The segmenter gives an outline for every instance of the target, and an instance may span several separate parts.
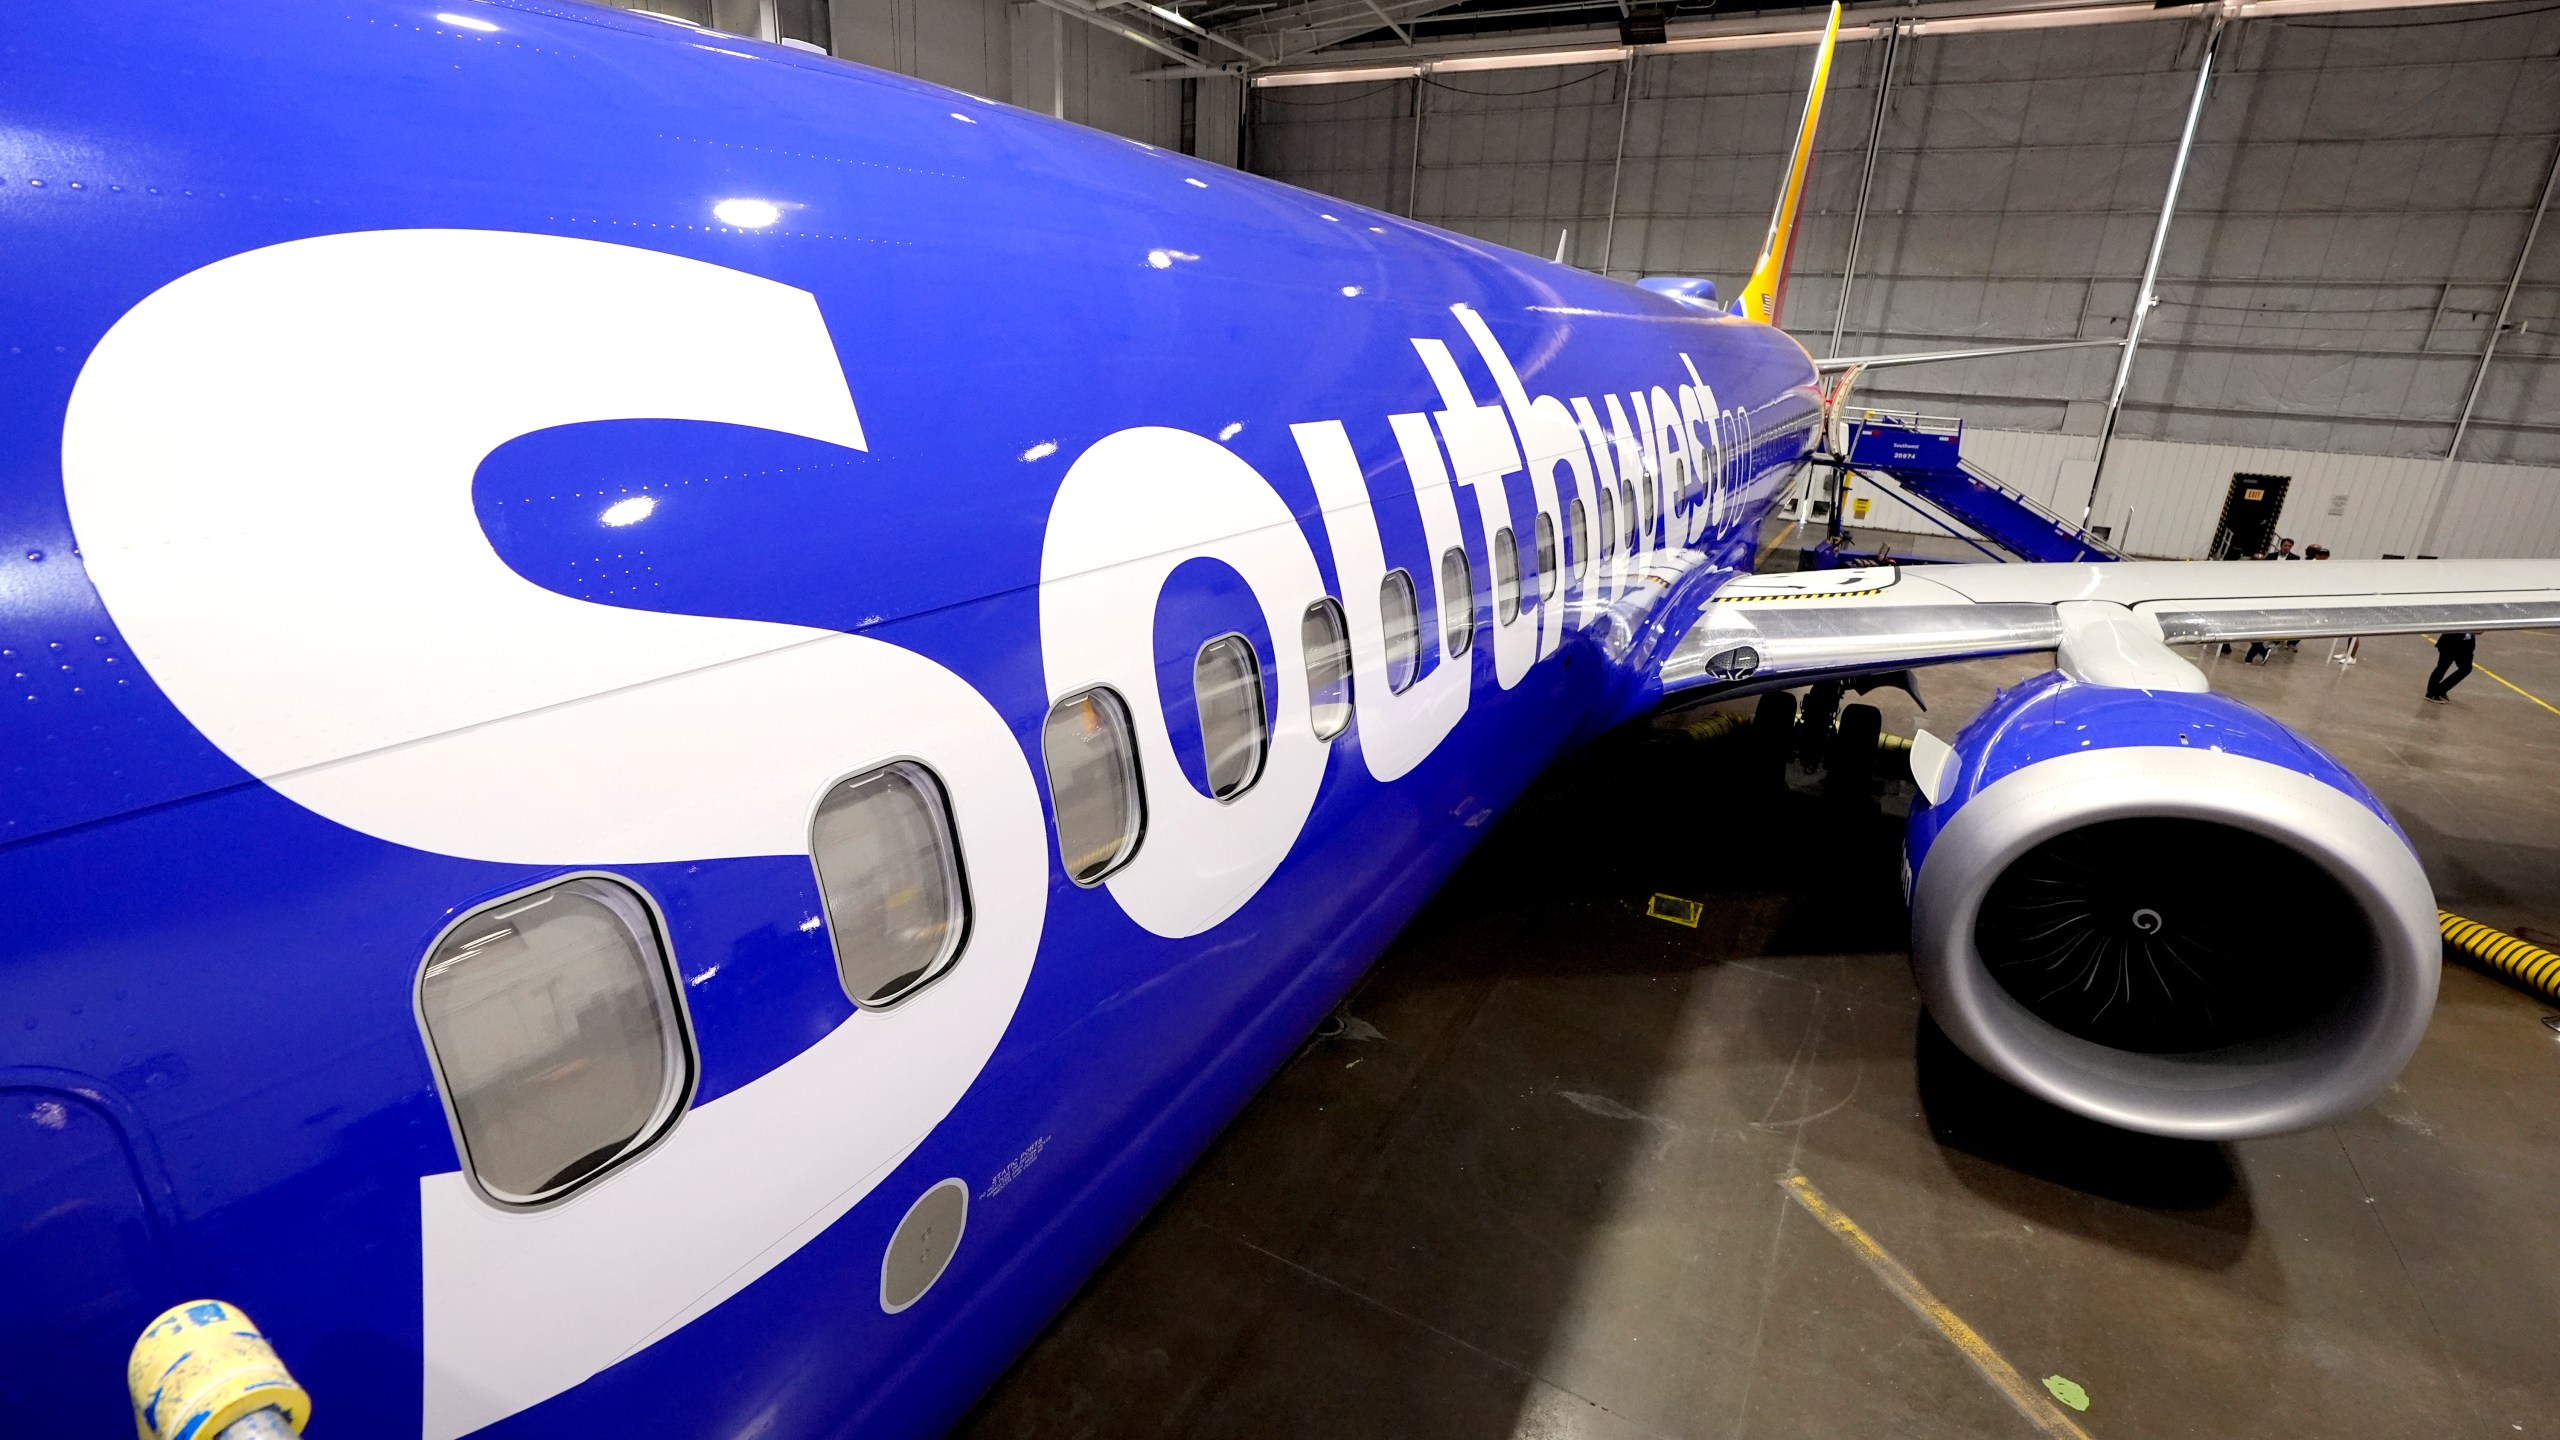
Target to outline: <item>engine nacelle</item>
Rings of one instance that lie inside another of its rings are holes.
[[[2268,717],[2225,697],[2087,686],[2053,672],[2003,694],[1955,739],[1955,757],[1930,775],[1910,821],[1907,845],[1913,960],[1928,1005],[1944,1031],[1974,1059],[2035,1095],[2108,1124],[2164,1136],[2224,1139],[2300,1130],[2355,1112],[2393,1081],[2418,1044],[2434,1007],[2441,960],[2434,894],[2411,847],[2373,795],[2330,757]]]

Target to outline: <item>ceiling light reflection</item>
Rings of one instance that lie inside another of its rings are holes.
[[[733,198],[723,200],[714,205],[712,214],[723,224],[744,229],[759,229],[771,226],[778,222],[782,213],[780,207],[769,201],[747,198]]]

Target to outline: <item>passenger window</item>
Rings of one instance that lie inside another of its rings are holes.
[[[1641,551],[1640,509],[1635,486],[1631,480],[1621,481],[1620,491],[1623,517],[1626,527],[1626,539],[1630,555]]]
[[[1143,828],[1142,794],[1132,729],[1124,701],[1111,689],[1098,687],[1062,699],[1054,705],[1043,725],[1042,749],[1049,780],[1062,864],[1074,884],[1093,886],[1125,864],[1137,851]]]
[[[1636,494],[1640,511],[1639,526],[1640,533],[1649,537],[1654,534],[1659,503],[1656,485],[1656,473],[1649,453],[1640,462],[1643,481]]]
[[[1420,657],[1420,629],[1415,586],[1409,572],[1400,569],[1389,572],[1381,581],[1379,601],[1382,623],[1385,667],[1389,692],[1401,693],[1417,679]]]
[[[1686,458],[1676,453],[1669,459],[1669,494],[1674,508],[1686,508],[1691,502]]]
[[[465,1167],[485,1196],[505,1206],[533,1206],[559,1199],[646,1149],[672,1127],[693,1087],[695,1060],[658,919],[640,894],[619,880],[585,875],[511,898],[466,916],[437,942],[420,974],[417,1003],[430,1054],[454,1122]]]
[[[1210,793],[1223,803],[1240,795],[1251,787],[1262,769],[1267,737],[1260,661],[1249,640],[1241,634],[1229,634],[1207,642],[1195,656],[1194,688]]]
[[[1566,512],[1564,534],[1571,570],[1578,579],[1587,568],[1588,562],[1585,510],[1581,500],[1577,497]]]
[[[896,762],[839,783],[820,801],[812,826],[812,853],[840,979],[847,996],[859,1006],[876,1009],[891,1006],[936,980],[956,963],[967,928],[968,900],[959,865],[958,844],[941,784],[928,770],[911,762]]]
[[[1494,581],[1496,620],[1506,626],[1516,620],[1520,606],[1520,589],[1516,543],[1510,530],[1505,528],[1496,530],[1491,546]]]
[[[1328,597],[1308,607],[1301,618],[1302,646],[1306,657],[1311,728],[1318,739],[1330,739],[1346,728],[1352,718],[1352,686],[1350,649],[1341,606]]]
[[[1600,552],[1603,556],[1614,555],[1616,544],[1614,508],[1611,489],[1605,483],[1597,490],[1597,535]]]
[[[1542,600],[1552,597],[1557,587],[1558,554],[1556,528],[1552,519],[1542,511],[1534,516],[1533,534],[1536,552],[1538,594]]]
[[[1445,654],[1452,659],[1465,655],[1471,647],[1474,625],[1471,563],[1462,547],[1453,547],[1444,552],[1440,568],[1440,598]]]

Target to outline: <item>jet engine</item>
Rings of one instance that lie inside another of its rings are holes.
[[[2361,1108],[2394,1079],[2422,1037],[2436,995],[2441,951],[2432,890],[2408,842],[2371,793],[2333,759],[2268,717],[2225,697],[2087,685],[2053,672],[2003,694],[1947,747],[1923,737],[1912,755],[1920,789],[1906,840],[1913,959],[1927,1003],[1943,1030],[1976,1061],[2044,1100],[2122,1128],[2167,1136],[2220,1140],[2310,1128]]]

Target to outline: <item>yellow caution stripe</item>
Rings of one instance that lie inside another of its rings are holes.
[[[1765,603],[1868,598],[1885,594],[1885,587],[1880,586],[1851,590],[1767,593],[1723,594],[1711,596],[1709,604],[1732,604]]]
[[[2548,1002],[2560,1005],[2560,954],[2477,922],[2440,910],[2440,928],[2448,951],[2503,981]]]

